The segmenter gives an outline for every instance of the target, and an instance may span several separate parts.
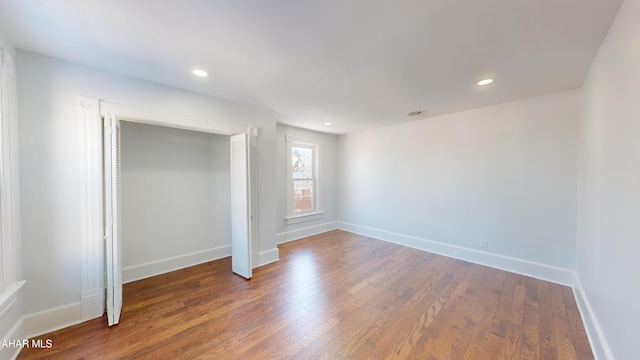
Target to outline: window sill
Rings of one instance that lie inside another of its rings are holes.
[[[26,282],[26,281],[22,280],[12,284],[6,289],[0,293],[0,317],[4,315],[5,311],[11,306],[12,306],[19,291]]]
[[[324,211],[316,211],[318,212],[300,214],[298,215],[294,215],[285,217],[285,221],[287,225],[298,223],[302,222],[315,220],[323,218],[324,214]]]

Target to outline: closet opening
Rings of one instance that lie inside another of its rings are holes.
[[[231,253],[230,172],[230,136],[125,121],[121,121],[122,224],[122,263],[124,284],[224,257]]]
[[[101,124],[102,170],[101,193],[103,238],[104,288],[109,326],[117,324],[122,308],[122,283],[128,282],[218,258],[231,255],[233,272],[248,279],[252,276],[253,228],[254,223],[251,180],[253,163],[251,153],[255,151],[256,129],[211,122],[203,122],[143,112],[100,102],[99,120]],[[92,247],[94,257],[97,249],[94,243],[89,243]],[[187,211],[180,206],[190,204],[191,209]],[[128,176],[131,182],[122,186]],[[138,237],[131,242],[128,237]],[[94,276],[95,272],[82,275]],[[123,245],[127,252],[123,256]]]

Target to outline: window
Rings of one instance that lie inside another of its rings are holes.
[[[320,209],[319,188],[319,152],[322,145],[287,135],[287,184],[288,188],[287,205],[287,213],[286,220],[288,225],[289,224],[322,218],[323,213]]]
[[[292,176],[293,186],[293,213],[301,213],[314,210],[314,162],[314,148],[300,145],[295,145],[291,147],[293,172]]]

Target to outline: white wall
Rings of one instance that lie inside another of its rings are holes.
[[[279,243],[290,241],[336,228],[337,212],[336,204],[337,184],[337,136],[288,126],[278,123],[277,128],[277,148],[276,152],[277,158],[277,195],[278,201],[277,230]],[[286,137],[287,133],[299,139],[304,139],[313,143],[322,144],[320,151],[320,200],[321,208],[324,212],[323,218],[286,225],[285,218],[287,211],[287,146]]]
[[[613,359],[640,359],[640,350],[636,343],[640,336],[638,321],[640,317],[640,224],[640,41],[640,0],[626,0],[620,8],[617,16],[592,65],[583,87],[583,116],[581,124],[581,157],[578,217],[578,271],[585,297],[590,305],[593,325],[596,330],[600,330],[604,340],[600,351]]]
[[[338,139],[339,167],[338,216],[343,228],[389,238],[414,247],[440,249],[449,255],[500,265],[496,261],[519,261],[532,262],[555,269],[573,269],[575,265],[575,223],[577,148],[580,91],[575,90],[345,135]],[[486,252],[499,255],[495,258],[478,252],[480,239],[489,240]]]
[[[18,94],[20,118],[20,152],[22,197],[23,261],[24,276],[27,281],[25,288],[25,312],[29,314],[61,307],[68,314],[63,317],[71,322],[79,320],[79,304],[81,293],[80,215],[80,192],[78,185],[80,162],[80,132],[76,107],[76,96],[80,95],[99,98],[109,102],[190,118],[209,119],[213,121],[256,126],[260,129],[258,166],[259,228],[259,251],[277,257],[276,239],[275,198],[275,115],[270,111],[254,108],[106,72],[64,61],[19,50],[17,54],[18,76]]]
[[[230,255],[230,142],[228,136],[122,121],[122,244],[123,278],[125,282],[142,278]]]

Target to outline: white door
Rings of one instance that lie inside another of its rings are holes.
[[[106,293],[106,305],[109,327],[119,323],[122,306],[122,274],[121,253],[121,228],[120,224],[121,212],[121,162],[120,123],[114,114],[107,114],[104,119],[104,163],[105,231]]]
[[[230,137],[231,171],[231,197],[232,263],[232,271],[241,276],[248,279],[252,278],[251,247],[251,240],[249,216],[249,178],[248,167],[249,169],[248,144],[246,134],[239,134]]]

